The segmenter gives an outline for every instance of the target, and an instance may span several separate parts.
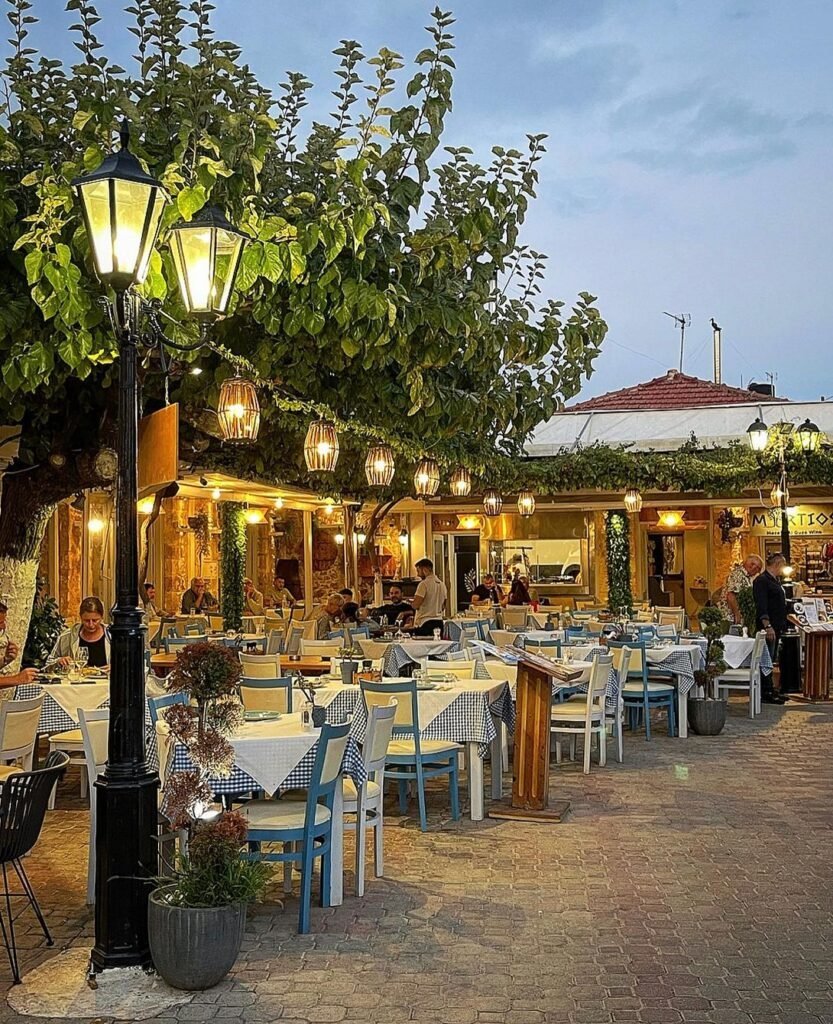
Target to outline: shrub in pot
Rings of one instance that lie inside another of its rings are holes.
[[[164,980],[174,987],[189,990],[205,989],[218,983],[235,962],[242,942],[248,903],[261,899],[268,877],[267,865],[241,859],[247,829],[244,817],[212,808],[207,776],[227,776],[233,767],[233,748],[226,737],[238,727],[244,714],[235,690],[242,671],[235,653],[218,644],[199,643],[185,646],[169,679],[169,690],[187,696],[189,703],[172,705],[163,714],[173,741],[186,746],[194,766],[193,770],[169,774],[164,787],[162,809],[172,827],[187,836],[187,848],[180,854],[172,877],[163,879],[149,899],[149,943],[154,965]]]
[[[724,646],[721,638],[725,633],[728,625],[719,608],[706,606],[697,614],[702,631],[707,640],[704,668],[695,672],[695,685],[688,701],[688,717],[691,730],[699,735],[718,735],[726,723],[727,701],[713,698],[714,680],[726,670],[726,664],[723,658]]]

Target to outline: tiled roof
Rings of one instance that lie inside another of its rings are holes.
[[[634,386],[610,392],[567,407],[567,411],[642,410],[682,409],[696,407],[781,402],[786,400],[756,393],[748,390],[697,378],[671,369],[666,374]]]

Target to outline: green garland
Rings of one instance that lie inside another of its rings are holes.
[[[239,630],[242,626],[242,617],[244,601],[243,590],[243,582],[245,575],[246,551],[246,527],[243,502],[223,502],[221,506],[221,528],[220,549],[221,559],[220,576],[222,612],[227,629]]]
[[[632,613],[633,599],[630,582],[630,525],[627,513],[619,510],[611,510],[605,514],[605,530],[607,555],[608,597],[608,607],[612,610],[626,608]]]

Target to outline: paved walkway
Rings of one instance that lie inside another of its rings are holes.
[[[391,818],[387,838],[387,878],[369,881],[365,899],[349,896],[341,908],[313,911],[313,935],[295,935],[297,904],[292,898],[285,912],[263,905],[251,913],[244,953],[230,980],[162,1020],[319,1022],[498,1024],[645,1022],[713,1022],[717,1024],[833,1024],[833,707],[801,705],[768,708],[752,723],[737,705],[722,737],[674,741],[657,732],[651,743],[626,734],[626,761],[585,776],[572,763],[552,772],[552,793],[573,800],[573,812],[562,826],[447,821],[441,790],[432,795],[432,831],[422,836],[412,821]],[[89,916],[83,905],[85,812],[61,808],[50,815],[42,842],[28,864],[59,946],[89,944]],[[24,931],[24,971],[49,956],[34,929]],[[59,808],[78,807],[74,776],[59,800]],[[0,1021],[23,1021],[3,1005]]]

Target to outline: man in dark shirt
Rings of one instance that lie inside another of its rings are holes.
[[[500,604],[503,597],[503,593],[502,589],[496,582],[495,578],[491,573],[487,573],[483,577],[482,583],[478,585],[472,593],[471,603],[472,607],[483,605],[491,606]]]
[[[387,623],[394,624],[401,619],[403,621],[413,616],[414,610],[411,604],[404,599],[401,587],[393,584],[389,590],[387,603],[373,610],[373,618],[378,622],[383,615],[386,619]]]
[[[765,630],[768,647],[774,663],[776,658],[779,640],[787,625],[786,595],[779,579],[787,562],[783,554],[774,553],[767,557],[765,571],[759,574],[753,581],[753,593],[756,606],[756,628]],[[761,675],[762,698],[763,702],[783,704],[784,698],[773,691],[772,674]]]

